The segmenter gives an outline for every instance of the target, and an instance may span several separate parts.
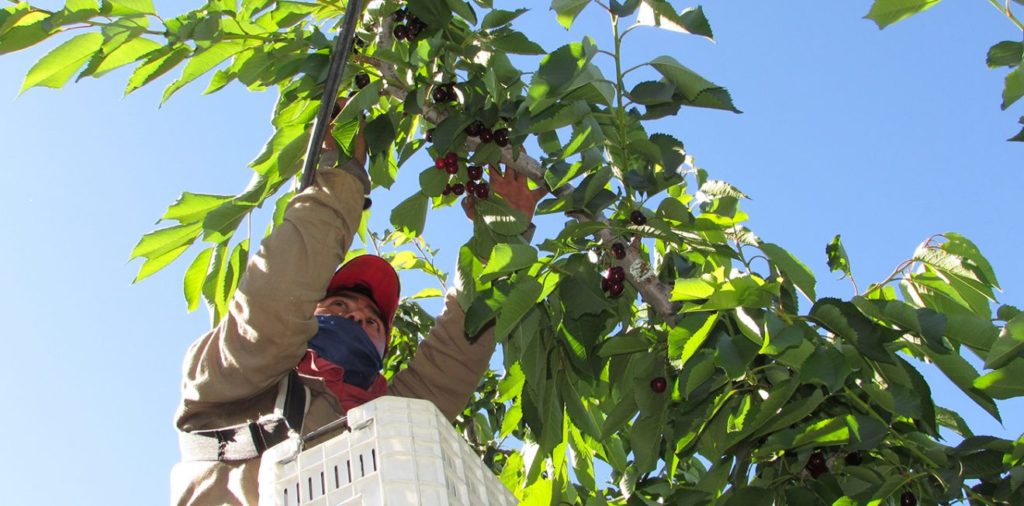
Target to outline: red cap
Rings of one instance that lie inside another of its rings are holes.
[[[329,284],[327,292],[329,294],[348,288],[364,287],[369,291],[369,295],[386,321],[388,343],[390,339],[390,332],[393,320],[398,306],[400,290],[400,285],[397,273],[390,263],[379,256],[371,255],[363,255],[351,259],[340,267],[333,276]]]

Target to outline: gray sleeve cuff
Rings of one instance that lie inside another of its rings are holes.
[[[363,166],[355,160],[350,160],[337,168],[339,170],[347,172],[356,178],[363,186],[363,195],[369,195],[371,187],[371,183],[367,173]]]

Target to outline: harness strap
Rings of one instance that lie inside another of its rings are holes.
[[[280,382],[274,413],[253,422],[218,429],[189,432],[179,432],[179,444],[182,455],[182,461],[211,461],[234,462],[249,460],[260,457],[267,449],[287,439],[293,431],[299,431],[308,405],[308,397],[306,388],[299,379],[296,371],[292,370],[288,377]]]

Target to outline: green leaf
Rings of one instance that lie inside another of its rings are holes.
[[[676,88],[671,83],[655,81],[644,81],[637,84],[633,89],[628,92],[628,96],[633,102],[644,105],[650,105],[671,102]]]
[[[637,333],[628,333],[611,337],[601,343],[598,353],[601,357],[607,357],[642,352],[646,352],[650,347],[650,342],[645,336]]]
[[[510,23],[517,18],[530,10],[526,8],[521,8],[514,11],[510,11],[499,9],[492,10],[485,16],[481,25],[481,30],[487,30],[499,27]]]
[[[699,35],[709,39],[713,38],[711,27],[703,12],[702,7],[688,8],[680,13],[676,13],[673,6],[666,0],[644,0],[640,6],[636,21],[638,25],[659,27],[671,31]]]
[[[187,47],[180,46],[175,48],[167,47],[163,48],[163,50],[153,51],[143,64],[136,68],[129,80],[125,93],[127,95],[158,78],[172,69],[185,59],[190,53],[190,49]]]
[[[841,271],[845,277],[852,277],[852,273],[849,259],[840,239],[840,235],[837,234],[831,242],[826,247],[827,262],[831,272]]]
[[[38,61],[29,71],[19,93],[36,86],[55,88],[62,88],[78,70],[98,51],[103,42],[103,37],[100,33],[92,32],[75,36],[59,46]]]
[[[1008,139],[1008,141],[1019,142],[1024,142],[1024,128],[1022,128],[1020,132],[1019,132],[1014,136]],[[1019,120],[1019,124],[1024,124],[1024,115]]]
[[[529,223],[523,213],[506,205],[499,204],[489,199],[487,200],[478,200],[475,205],[477,213],[478,219],[482,219],[486,226],[498,234],[509,236],[514,236],[522,234],[529,227]]]
[[[418,18],[432,28],[442,29],[448,25],[452,18],[452,11],[446,0],[418,0],[413,2],[409,2],[406,7],[411,14]]]
[[[865,18],[874,21],[877,25],[879,29],[883,29],[887,26],[924,11],[932,7],[941,0],[876,0],[873,4]]]
[[[453,13],[458,15],[472,25],[476,24],[478,20],[475,12],[470,4],[462,0],[447,0],[447,4]]]
[[[159,43],[145,38],[135,38],[127,41],[111,51],[107,54],[95,55],[101,60],[96,63],[94,68],[83,71],[93,77],[100,77],[108,72],[139,60],[150,53],[157,50],[162,47]],[[90,62],[91,68],[94,62]]]
[[[750,199],[747,195],[734,186],[724,181],[716,180],[708,180],[700,185],[699,191],[708,196],[716,198],[727,197],[732,197],[738,199]]]
[[[419,192],[417,192],[406,199],[395,207],[391,213],[390,220],[395,229],[401,231],[410,236],[418,237],[423,233],[429,201],[428,197]]]
[[[975,437],[969,426],[959,413],[948,409],[937,406],[936,408],[937,420],[940,425],[952,430],[963,437]]]
[[[161,105],[172,95],[181,88],[236,54],[247,48],[251,43],[235,40],[229,40],[217,43],[192,56],[184,68],[181,76],[166,88],[161,99]]]
[[[774,504],[773,495],[773,491],[768,489],[755,486],[740,486],[730,488],[721,498],[723,506],[770,506]],[[838,506],[836,503],[832,506]]]
[[[716,287],[700,278],[678,278],[675,281],[671,295],[671,301],[687,301],[708,299],[715,293]]]
[[[670,56],[660,56],[649,63],[670,82],[674,85],[685,101],[686,105],[732,111],[737,113],[742,112],[733,105],[731,97],[726,89],[707,80],[683,65]]]
[[[517,362],[506,370],[504,376],[499,383],[499,394],[495,401],[498,402],[505,402],[510,401],[517,397],[521,394],[526,378],[523,372],[520,364]]]
[[[513,54],[534,55],[547,54],[543,47],[529,39],[526,35],[520,32],[512,30],[507,30],[500,34],[493,37],[490,41],[490,46],[497,50]]]
[[[230,300],[235,292],[247,265],[249,250],[249,240],[246,239],[239,242],[233,250],[230,258],[229,283],[225,288],[225,296],[227,300]]]
[[[514,244],[500,243],[495,245],[491,252],[486,266],[480,278],[481,281],[486,283],[503,276],[530,266],[537,260],[537,249],[527,244]]]
[[[759,246],[779,271],[782,276],[791,282],[811,301],[816,300],[815,287],[815,279],[812,271],[798,259],[780,246],[770,243],[763,243]]]
[[[228,255],[228,245],[226,241],[216,246],[212,263],[202,289],[203,295],[211,308],[212,323],[216,324],[226,315],[227,307],[226,286],[229,282],[230,257]]]
[[[183,245],[157,256],[153,256],[147,257],[147,259],[141,267],[138,273],[132,282],[134,284],[157,272],[168,265],[188,249],[191,243]]]
[[[129,260],[141,257],[152,259],[163,255],[170,251],[178,249],[183,245],[191,244],[199,235],[202,228],[200,222],[169,227],[151,232],[143,236],[131,252]]]
[[[558,23],[563,26],[566,30],[570,29],[579,13],[590,3],[590,0],[552,0],[550,8],[556,12]]]
[[[1009,399],[1024,396],[1024,381],[1020,380],[1024,377],[1024,358],[1019,357],[1001,368],[977,378],[973,382],[974,387],[997,399]]]
[[[997,369],[1003,366],[1015,358],[1019,357],[1024,349],[1024,313],[1020,313],[1007,322],[1003,328],[998,338],[993,344],[985,360],[985,367],[991,369]]]
[[[1024,95],[1024,66],[1018,66],[1015,70],[1007,75],[1004,82],[1003,99],[1001,107],[1004,111]]]
[[[641,0],[625,0],[621,1],[617,0],[610,0],[608,8],[614,14],[620,17],[625,17],[633,14],[639,6]]]
[[[210,247],[199,253],[187,269],[184,277],[183,288],[188,312],[191,312],[198,308],[202,293],[202,288],[208,272],[213,252],[215,247]]]
[[[199,194],[184,192],[167,210],[160,220],[175,220],[182,224],[187,224],[199,222],[210,212],[231,200],[232,196],[219,195]]]
[[[223,204],[210,212],[204,217],[202,223],[204,240],[215,244],[226,241],[234,234],[245,215],[252,211],[255,205],[236,198]]]
[[[800,379],[802,383],[817,383],[822,385],[830,392],[834,392],[841,388],[850,372],[850,369],[841,353],[830,347],[817,347],[800,368]]]
[[[59,31],[48,23],[50,15],[39,11],[18,11],[9,18],[4,24],[4,29],[0,29],[0,55],[20,50],[36,44]]]
[[[1010,41],[1003,41],[994,45],[989,49],[986,62],[989,68],[1005,67],[1015,67],[1020,65],[1024,59],[1024,42]]]
[[[997,405],[989,394],[975,386],[975,382],[979,377],[978,372],[968,361],[958,354],[954,353],[937,353],[927,348],[908,343],[910,347],[919,353],[925,355],[963,392],[977,404],[997,420],[1001,420]]]
[[[533,76],[528,93],[533,102],[531,106],[532,112],[549,102],[543,99],[556,99],[561,97],[567,90],[568,85],[573,82],[597,51],[593,41],[588,38],[581,42],[567,44],[555,50],[543,58],[537,71]]]
[[[894,363],[893,354],[884,347],[885,343],[893,341],[900,333],[878,325],[867,318],[851,303],[832,298],[824,298],[815,302],[810,312],[810,317],[821,324],[834,334],[853,344],[861,353],[870,358],[885,363]]]
[[[959,234],[951,232],[947,232],[942,235],[948,240],[942,244],[941,249],[954,254],[961,258],[964,266],[969,269],[975,279],[999,289],[999,287],[994,270],[988,261],[982,254],[979,248],[972,242],[965,237]]]
[[[864,315],[890,323],[904,330],[923,338],[929,347],[940,353],[950,351],[943,341],[943,337],[947,332],[947,317],[929,308],[917,308],[905,302],[896,300],[870,300],[859,296],[853,298],[852,302]]]
[[[678,325],[670,330],[668,336],[669,358],[673,366],[680,370],[684,368],[686,364],[703,345],[718,320],[719,312],[699,313],[687,315]]]
[[[137,15],[156,14],[155,8],[151,0],[103,0],[101,10],[103,14],[114,16],[128,16]]]

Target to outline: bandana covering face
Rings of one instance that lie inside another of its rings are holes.
[[[387,394],[387,381],[379,372],[381,358],[361,327],[348,319],[332,316],[320,316],[320,331],[309,344],[309,348],[297,367],[298,372],[304,375],[320,378],[337,399],[342,407],[347,411],[379,397]],[[365,383],[369,376],[368,387],[362,387],[349,382],[360,376]],[[321,353],[330,353],[335,359],[325,358]],[[355,373],[349,374],[350,365]],[[342,329],[353,329],[350,333]],[[360,345],[360,339],[366,342]]]
[[[357,323],[350,319],[338,316],[317,316],[320,330],[308,344],[309,349],[315,351],[318,356],[344,369],[343,382],[367,390],[374,382],[383,366],[382,359],[377,349],[363,328]]]

